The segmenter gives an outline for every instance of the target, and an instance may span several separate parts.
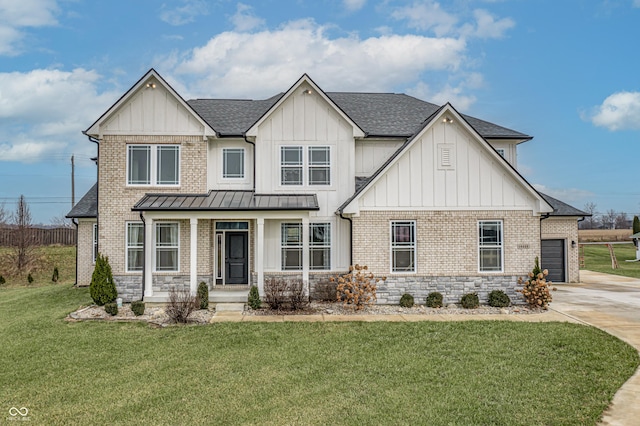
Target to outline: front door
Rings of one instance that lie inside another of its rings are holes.
[[[248,232],[237,232],[227,231],[225,234],[225,284],[248,284]]]

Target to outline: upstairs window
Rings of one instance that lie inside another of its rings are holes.
[[[479,235],[479,271],[484,272],[501,272],[503,268],[503,226],[502,221],[478,221]]]
[[[245,176],[244,166],[245,150],[242,148],[223,148],[223,178],[228,179],[243,179]]]
[[[309,147],[309,185],[330,185],[330,147]]]
[[[298,146],[283,146],[281,149],[281,185],[303,185],[303,155],[302,147]]]
[[[178,145],[128,145],[127,152],[127,185],[153,185],[174,186],[179,185],[179,178],[180,150]]]
[[[281,146],[280,152],[281,185],[285,186],[294,185],[298,186],[307,185],[314,186],[331,184],[331,170],[330,147],[326,146],[317,146],[309,147],[305,150],[302,146]]]

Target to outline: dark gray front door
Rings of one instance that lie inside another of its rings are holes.
[[[227,231],[225,234],[225,246],[226,250],[225,257],[225,284],[248,284],[248,232],[233,232]]]
[[[565,282],[565,241],[562,239],[541,240],[541,269],[547,269],[549,273],[546,279],[555,282]]]

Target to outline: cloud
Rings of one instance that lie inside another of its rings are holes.
[[[160,19],[165,22],[171,25],[176,26],[187,24],[194,21],[199,15],[208,15],[208,10],[207,3],[202,0],[182,0],[182,6],[170,9],[166,9],[166,7],[163,3],[160,15]]]
[[[24,28],[33,28],[47,26],[56,26],[58,22],[55,16],[59,11],[56,0],[0,0],[0,55],[16,55],[20,53],[20,43],[25,36]]]
[[[600,127],[605,127],[611,131],[624,130],[640,130],[640,92],[629,92],[623,91],[611,95],[606,98],[600,106],[595,108],[595,112],[591,115],[590,119],[593,124]]]
[[[256,16],[252,11],[254,9],[250,6],[246,5],[242,3],[238,3],[236,13],[229,19],[234,26],[234,31],[245,32],[264,26],[265,20]]]
[[[414,87],[407,90],[408,94],[421,99],[425,99],[431,102],[439,105],[443,105],[448,102],[452,104],[456,109],[462,112],[467,111],[477,100],[475,96],[468,94],[469,89],[481,87],[483,84],[483,79],[481,75],[477,73],[472,73],[464,77],[464,79],[453,87],[449,82],[438,90],[434,90],[427,84],[421,81]]]
[[[593,198],[596,194],[590,191],[576,188],[568,188],[563,189],[551,188],[541,184],[535,184],[534,182],[533,186],[536,190],[566,203],[571,204],[575,204],[582,203],[587,200]]]
[[[362,9],[366,3],[366,0],[343,0],[344,7],[348,10],[346,11],[353,12]]]
[[[255,33],[224,32],[213,37],[206,45],[193,49],[180,58],[170,57],[156,59],[164,65],[175,63],[172,72],[186,82],[187,92],[183,95],[239,97],[256,98],[273,95],[288,87],[305,72],[328,90],[372,91],[388,90],[398,85],[418,81],[423,73],[435,71],[456,72],[463,61],[466,45],[463,40],[452,38],[433,38],[416,35],[386,35],[361,39],[354,34],[346,37],[330,38],[326,33],[327,29],[311,20],[302,20],[288,23],[275,30],[267,30]]]
[[[98,91],[97,84],[102,78],[97,72],[83,69],[67,71],[44,69],[39,69],[28,72],[0,73],[0,160],[7,161],[33,162],[41,160],[54,153],[65,149],[77,152],[94,149],[79,132],[88,126],[117,99],[120,93]]]
[[[510,18],[504,18],[496,20],[494,16],[485,10],[481,9],[475,9],[473,14],[476,21],[475,25],[467,24],[462,28],[461,33],[466,36],[475,37],[483,39],[494,39],[503,38],[507,30],[511,29],[515,26],[515,22]]]

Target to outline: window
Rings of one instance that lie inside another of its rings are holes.
[[[499,154],[504,158],[505,158],[505,149],[501,148],[497,148],[496,150],[498,153]]]
[[[391,256],[392,272],[415,272],[416,246],[416,225],[415,221],[391,221]]]
[[[179,185],[179,176],[180,150],[178,145],[128,145],[127,153],[128,157],[127,164],[127,185]]]
[[[302,223],[283,223],[281,226],[281,246],[282,270],[302,270],[302,248],[303,244],[302,239]]]
[[[281,185],[296,185],[300,186],[305,184],[312,185],[331,185],[330,147],[326,146],[322,147],[308,147],[305,159],[305,152],[302,146],[281,146],[280,151]],[[304,171],[306,167],[307,171],[306,176]]]
[[[144,225],[141,223],[127,223],[126,250],[126,257],[127,272],[142,271],[143,267],[144,257],[143,247],[144,239]]]
[[[502,264],[503,260],[503,240],[502,221],[479,221],[479,270],[482,272],[501,272],[503,268]]]
[[[155,271],[179,271],[179,266],[178,260],[179,256],[179,223],[157,223],[155,226],[155,250],[156,256]]]
[[[310,247],[310,270],[329,270],[331,261],[330,251],[331,237],[331,230],[330,223],[312,223],[310,227],[309,243]]]
[[[92,239],[93,243],[92,260],[95,265],[95,263],[97,258],[98,250],[98,227],[97,223],[93,223],[93,232]]]
[[[223,178],[228,179],[240,179],[244,178],[244,162],[245,150],[241,148],[223,148]]]
[[[330,185],[330,147],[309,147],[309,185]]]

